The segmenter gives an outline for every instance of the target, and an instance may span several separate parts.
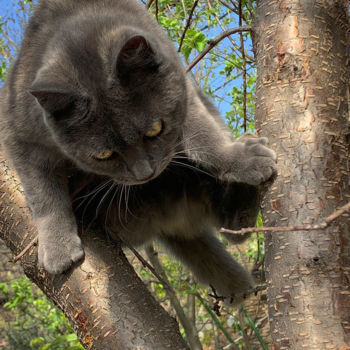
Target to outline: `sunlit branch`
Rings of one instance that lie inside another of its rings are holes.
[[[350,202],[349,202],[324,219],[320,224],[314,225],[293,226],[289,227],[256,227],[244,228],[240,230],[231,230],[223,228],[220,229],[220,233],[227,233],[237,235],[244,235],[249,233],[258,232],[264,233],[265,232],[281,232],[304,231],[308,231],[324,229],[328,227],[334,220],[343,214],[347,211],[350,211]]]
[[[186,33],[189,27],[190,26],[194,11],[198,4],[199,0],[196,0],[193,5],[190,11],[189,18],[188,16],[187,22],[186,24],[180,40],[179,49],[178,47],[178,52],[181,52],[181,50]]]
[[[250,31],[252,30],[251,26],[245,26],[241,27],[238,27],[230,29],[220,34],[220,35],[213,39],[208,41],[207,45],[203,51],[187,66],[186,71],[187,72],[188,72],[194,67],[217,45],[224,39],[231,35],[235,34],[236,33]]]

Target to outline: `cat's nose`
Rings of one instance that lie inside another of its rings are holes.
[[[144,181],[151,178],[154,174],[155,172],[148,160],[138,160],[132,165],[131,170],[138,181]]]

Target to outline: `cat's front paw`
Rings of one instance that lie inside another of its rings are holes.
[[[69,268],[76,262],[80,261],[84,256],[84,251],[82,247],[80,238],[76,235],[67,239],[60,239],[62,240],[55,239],[51,240],[45,239],[41,239],[39,234],[39,242],[38,255],[39,265],[43,267],[48,272],[51,274],[59,274],[65,271]]]
[[[230,150],[231,156],[230,160],[226,163],[226,168],[222,174],[221,178],[230,182],[240,182],[255,186],[262,184],[275,178],[277,174],[276,162],[277,158],[276,153],[266,146],[268,142],[267,138],[261,137],[262,138],[255,137],[242,139],[240,139],[233,144]]]

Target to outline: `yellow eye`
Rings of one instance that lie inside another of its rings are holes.
[[[145,134],[146,137],[150,137],[150,138],[158,136],[161,132],[163,128],[163,125],[161,120],[157,121],[153,124],[152,129],[148,130]]]
[[[110,158],[111,158],[114,153],[115,152],[111,150],[107,150],[103,152],[94,156],[96,159],[101,160],[106,160]]]

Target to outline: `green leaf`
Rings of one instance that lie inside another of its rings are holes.
[[[251,317],[248,311],[244,305],[242,303],[242,309],[244,312],[248,321],[249,325],[253,330],[261,345],[263,350],[268,350],[268,348],[266,344],[263,340],[261,335],[259,331],[256,327],[254,322]]]

